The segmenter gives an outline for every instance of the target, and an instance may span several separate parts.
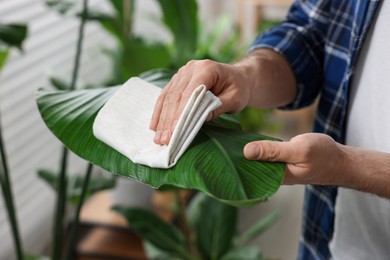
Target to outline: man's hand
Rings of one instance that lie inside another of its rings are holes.
[[[275,162],[286,162],[286,173],[283,184],[307,184],[330,185],[340,186],[368,192],[390,199],[390,154],[361,148],[342,145],[336,142],[330,137],[324,134],[311,133],[296,136],[288,142],[262,141],[251,142],[244,147],[244,154],[248,159]]]
[[[308,134],[299,135],[293,138],[288,142],[262,141],[258,141],[247,144],[244,149],[244,154],[248,159],[275,162],[286,162],[286,173],[283,184],[319,184],[323,185],[339,183],[343,173],[338,171],[343,168],[343,165],[346,161],[344,152],[341,145],[337,143],[330,137],[324,134],[316,134],[312,133]]]
[[[211,113],[208,118],[208,121],[218,116],[223,113],[235,113],[241,111],[248,103],[250,92],[249,88],[251,85],[245,74],[245,70],[238,66],[219,63],[209,60],[201,60],[197,61],[190,61],[177,72],[162,92],[157,101],[151,121],[150,125],[150,129],[156,131],[154,142],[158,144],[168,144],[177,122],[189,98],[193,92],[199,85],[204,84],[208,90],[212,91],[214,95],[220,98],[222,105]]]
[[[208,120],[215,118],[223,113],[235,113],[241,111],[245,106],[262,107],[272,107],[285,105],[291,102],[296,94],[296,84],[294,75],[286,60],[280,54],[268,49],[259,49],[249,54],[241,61],[232,65],[219,63],[210,60],[190,61],[178,71],[161,93],[156,104],[150,125],[150,129],[156,131],[154,142],[157,144],[168,144],[176,124],[189,98],[193,92],[200,84],[204,84],[207,88],[222,101],[222,106],[209,115]]]

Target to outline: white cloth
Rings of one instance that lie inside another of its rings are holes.
[[[390,1],[384,0],[378,14],[364,44],[356,69],[351,87],[348,122],[346,132],[346,144],[390,153],[390,105],[389,101],[390,95],[390,32],[389,28],[390,22]],[[333,239],[330,246],[333,259],[351,260],[376,259],[390,259],[390,201],[367,193],[340,188],[337,197],[335,212],[335,229]]]
[[[219,98],[215,96],[202,85],[198,86],[192,94],[183,111],[173,132],[169,145],[158,145],[153,142],[155,132],[149,129],[150,122],[156,101],[161,92],[161,89],[137,77],[133,77],[128,80],[110,99],[102,108],[99,112],[94,122],[93,131],[96,138],[102,141],[127,157],[133,162],[157,168],[169,168],[174,166],[190,144],[211,112],[222,104]]]

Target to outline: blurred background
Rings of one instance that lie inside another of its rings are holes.
[[[55,199],[55,193],[50,186],[50,173],[45,169],[58,170],[61,157],[61,145],[42,122],[35,103],[35,91],[41,87],[63,89],[69,84],[75,55],[80,13],[76,12],[82,1],[63,1],[62,5],[54,1],[32,0],[1,0],[0,5],[0,24],[24,24],[28,27],[26,37],[19,50],[0,43],[0,51],[7,49],[8,56],[0,73],[0,110],[1,130],[7,157],[13,196],[24,250],[37,254],[48,254],[52,240],[52,230]],[[115,17],[123,15],[110,0],[90,0],[89,5],[95,16],[91,15],[86,24],[77,88],[120,84],[129,77],[150,69],[161,67],[178,68],[186,59],[209,58],[224,62],[233,62],[244,55],[246,49],[258,33],[281,21],[286,15],[291,0],[198,0],[199,33],[197,51],[192,57],[173,55],[175,45],[172,33],[161,22],[163,13],[157,0],[145,0],[127,1],[132,15],[121,19],[127,22],[125,28],[132,37],[131,43],[125,43],[115,36],[115,31],[105,19],[107,15]],[[99,254],[111,259],[136,259],[144,257],[129,250],[138,243],[117,233],[115,227],[124,228],[124,219],[108,210],[114,202],[157,209],[169,220],[170,195],[150,190],[146,186],[126,180],[118,179],[115,187],[109,174],[95,168],[94,175],[102,179],[101,186],[92,191],[81,212],[81,219],[85,231],[78,241],[76,250],[81,259],[100,259]],[[238,229],[244,229],[271,212],[278,211],[280,219],[260,236],[249,243],[260,247],[264,255],[278,259],[296,259],[298,245],[303,194],[303,186],[283,187],[267,202],[251,208],[240,209]],[[257,129],[261,132],[286,140],[297,134],[310,131],[315,108],[311,107],[303,110],[291,112],[246,110],[240,115],[242,122],[249,129]],[[2,193],[0,201],[0,259],[15,259],[13,242],[4,199]],[[85,172],[86,163],[72,154],[68,164],[70,174]],[[75,210],[70,202],[69,211]],[[145,64],[147,58],[150,62]]]

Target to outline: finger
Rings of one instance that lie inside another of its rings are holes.
[[[190,75],[186,72],[183,72],[180,78],[179,82],[172,86],[172,90],[171,95],[173,95],[170,107],[171,108],[163,122],[162,120],[163,127],[161,128],[168,130],[172,134],[181,115],[186,105],[191,94],[188,95],[188,93],[192,93],[191,88],[189,83],[191,79]],[[170,142],[171,135],[168,136],[167,144]]]
[[[176,125],[187,103],[195,89],[202,84],[206,86],[208,89],[213,87],[212,86],[210,82],[211,81],[207,77],[203,78],[199,78],[199,77],[194,76],[189,79],[189,81],[180,83],[181,84],[186,84],[186,88],[184,89],[182,93],[180,102],[173,117],[172,122],[174,122],[171,126],[172,132]]]
[[[242,109],[238,102],[235,101],[236,97],[234,96],[230,93],[223,93],[218,96],[222,104],[210,113],[206,121],[208,122],[216,118],[222,114],[227,113],[236,113],[242,110]]]
[[[155,105],[151,120],[149,128],[151,130],[156,131],[159,120],[160,115],[162,110],[162,108],[164,101],[165,97],[165,93],[161,93],[157,100],[156,104]]]
[[[169,140],[171,134],[170,127],[167,127],[167,121],[175,109],[175,107],[180,100],[180,96],[179,93],[175,92],[173,93],[167,93],[167,95],[164,102],[160,116],[157,128],[155,138],[154,140],[156,144],[168,144]]]
[[[160,116],[164,102],[166,95],[166,94],[169,90],[172,84],[172,79],[165,87],[158,98],[155,105],[151,120],[149,128],[150,128],[150,130],[156,131],[157,127],[159,122]]]
[[[244,154],[247,159],[253,160],[257,160],[275,162],[292,162],[294,153],[290,142],[265,141],[256,141],[247,144],[244,148]]]

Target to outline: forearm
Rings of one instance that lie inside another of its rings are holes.
[[[243,70],[247,81],[245,85],[249,88],[251,93],[248,102],[248,106],[264,108],[276,107],[286,105],[292,102],[296,96],[297,90],[296,79],[290,66],[282,55],[270,49],[259,49],[250,53],[241,61],[233,65]]]
[[[342,165],[340,165],[340,169],[337,174],[340,174],[341,178],[335,178],[339,181],[336,185],[359,190],[375,194],[382,197],[390,198],[390,154],[388,153],[374,151],[361,148],[340,145],[342,152],[343,150],[344,157]]]

